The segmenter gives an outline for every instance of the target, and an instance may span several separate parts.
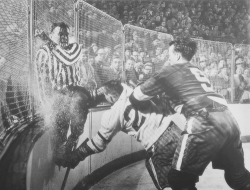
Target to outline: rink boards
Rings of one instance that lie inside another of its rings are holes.
[[[1,164],[1,169],[4,174],[1,178],[1,188],[6,189],[49,190],[60,190],[65,175],[66,169],[54,165],[52,158],[52,149],[50,135],[50,130],[43,130],[43,122],[41,121],[32,125],[20,134],[18,134],[16,139],[12,144],[6,154],[5,158]],[[107,173],[108,170],[115,166],[111,164],[125,157],[122,161],[128,164],[133,162],[134,158],[139,151],[139,156],[145,156],[144,155],[142,146],[131,137],[121,132],[114,137],[112,141],[104,152],[89,157],[78,165],[75,169],[70,170],[66,183],[65,190],[70,190],[79,185],[83,187],[90,181],[92,182],[96,180],[94,173]],[[93,137],[99,129],[101,117],[104,111],[110,108],[107,107],[100,108],[91,110],[83,133],[80,138],[79,144],[87,138]],[[243,105],[237,104],[228,106],[233,113],[240,126],[242,132],[242,136],[250,136],[250,128],[248,123],[249,119],[250,105],[245,104]],[[182,117],[175,116],[175,121],[182,129],[185,123],[185,119]]]
[[[29,157],[27,175],[27,189],[45,190],[60,189],[66,170],[62,168],[59,168],[53,164],[52,159],[52,153],[50,141],[49,130],[38,140],[33,148]],[[142,146],[133,139],[124,133],[121,132],[117,134],[109,145],[106,151],[99,154],[88,157],[85,161],[81,162],[75,169],[71,170],[67,181],[65,189],[72,189],[80,181],[86,176],[106,164],[118,158],[138,151],[143,149]],[[236,104],[234,105],[229,105],[229,109],[231,110],[239,124],[242,132],[242,136],[250,135],[250,128],[248,122],[249,121],[250,105],[242,105]],[[97,110],[92,110],[89,115],[87,123],[83,135],[81,136],[79,144],[83,141],[88,137],[92,138],[91,137],[96,134],[100,126],[100,120],[103,113],[107,108]],[[183,128],[185,121],[184,117],[175,116],[175,121],[179,124],[180,128]]]

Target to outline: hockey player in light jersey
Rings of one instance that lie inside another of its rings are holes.
[[[129,101],[129,97],[133,91],[132,89],[116,80],[112,80],[104,84],[102,88],[107,101],[113,104],[110,110],[108,110],[103,114],[101,122],[101,127],[96,135],[90,140],[83,143],[74,151],[65,158],[64,153],[64,146],[61,147],[58,152],[58,158],[62,154],[62,158],[58,164],[64,167],[69,167],[74,168],[83,160],[90,155],[101,152],[105,149],[107,145],[118,132],[121,131],[133,137],[143,145],[147,152],[146,166],[158,190],[159,189],[163,189],[169,187],[167,178],[166,177],[171,167],[173,157],[177,143],[181,134],[181,130],[172,122],[172,116],[168,116],[164,115],[163,111],[151,101],[143,102],[140,109],[145,111],[139,111],[134,108]]]

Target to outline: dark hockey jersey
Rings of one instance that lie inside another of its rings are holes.
[[[226,100],[224,99],[222,95],[215,93],[210,84],[210,80],[205,77],[205,74],[196,67],[189,63],[184,63],[182,64],[177,64],[163,67],[161,70],[156,73],[148,80],[143,83],[139,88],[135,89],[134,94],[135,98],[139,100],[146,100],[158,94],[165,93],[173,102],[178,103],[175,105],[182,105],[196,98],[205,96],[219,103],[226,104]],[[197,104],[201,104],[198,101]]]

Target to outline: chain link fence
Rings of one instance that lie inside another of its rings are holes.
[[[234,49],[234,58],[233,63],[234,69],[233,78],[235,86],[234,90],[235,92],[235,100],[240,103],[249,103],[250,101],[250,45],[240,44],[235,44]]]
[[[29,66],[30,66],[28,54],[28,5],[26,0],[1,0],[0,5],[0,102],[1,106],[0,113],[0,140],[1,144],[5,144],[6,133],[10,132],[13,128],[14,124],[18,123],[26,119],[30,116],[31,112],[30,105],[31,102],[29,90]]]
[[[197,42],[198,47],[197,52],[191,61],[194,65],[198,67],[210,81],[211,85],[216,92],[222,95],[229,101],[234,101],[233,97],[231,97],[232,75],[232,71],[233,52],[233,48],[232,44],[221,42],[209,41],[197,39],[192,39]]]
[[[81,69],[81,86],[91,89],[102,86],[103,83],[109,80],[114,79],[122,79],[123,63],[123,59],[124,55],[123,46],[124,42],[123,27],[121,22],[117,20],[103,12],[88,4],[84,2],[80,2],[78,8],[79,34],[79,42],[82,46],[83,50],[82,55],[82,60],[80,61]]]
[[[143,82],[149,78],[164,65],[169,65],[168,58],[168,43],[174,39],[171,35],[150,30],[131,25],[127,24],[124,26],[125,40],[125,70],[127,74],[127,81],[129,84],[133,84],[137,85],[138,83]]]

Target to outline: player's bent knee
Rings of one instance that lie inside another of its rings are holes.
[[[225,173],[225,179],[227,183],[232,189],[239,190],[250,190],[250,175],[249,171],[245,170],[245,171],[239,174],[232,173],[226,172]]]
[[[170,187],[174,190],[197,190],[195,186],[195,183],[198,182],[198,176],[185,172],[180,171],[173,169],[171,169],[168,175],[168,179]]]

